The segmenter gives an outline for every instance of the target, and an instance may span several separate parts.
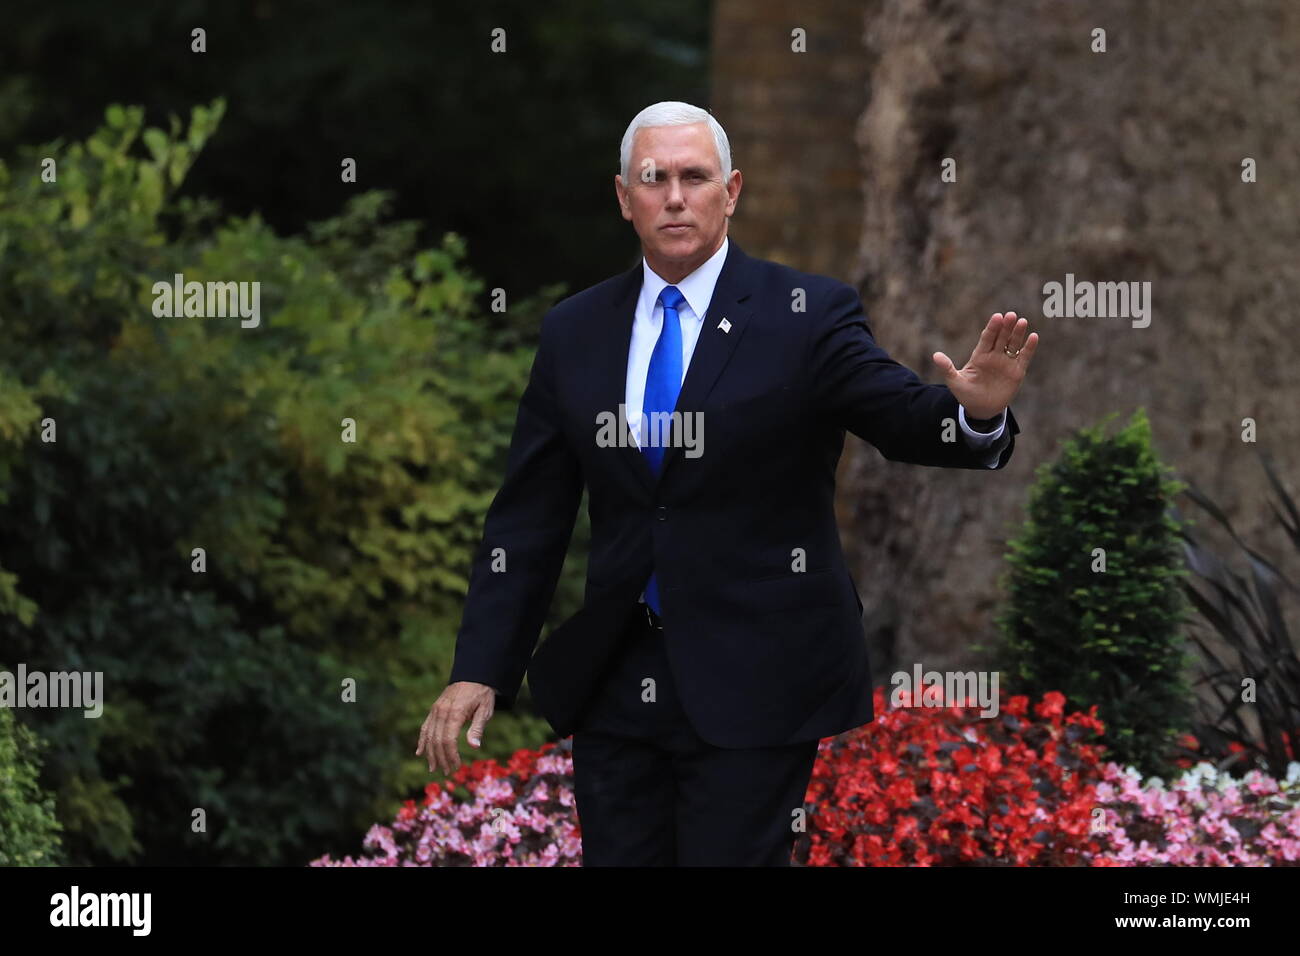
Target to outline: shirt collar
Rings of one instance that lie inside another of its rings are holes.
[[[726,258],[730,238],[724,235],[724,241],[716,252],[695,270],[677,283],[672,283],[682,294],[697,319],[703,319],[711,301],[717,281]],[[647,316],[651,316],[660,294],[669,283],[653,271],[643,255],[643,282],[641,292],[641,300]]]

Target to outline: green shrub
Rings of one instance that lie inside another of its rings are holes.
[[[0,708],[0,867],[57,865],[61,862],[62,850],[59,836],[60,826],[54,813],[54,798],[39,787],[40,755],[46,744],[33,732],[19,722],[8,708]]]
[[[1149,773],[1170,774],[1176,736],[1186,731],[1191,715],[1191,694],[1184,671],[1189,662],[1180,633],[1186,605],[1179,583],[1184,574],[1178,525],[1171,515],[1172,501],[1182,484],[1167,478],[1154,453],[1146,413],[1139,408],[1125,428],[1106,438],[1102,426],[1080,430],[1063,448],[1057,460],[1040,465],[1021,535],[1011,543],[1004,585],[1008,597],[997,623],[1002,637],[994,665],[1007,676],[1014,693],[1038,697],[1050,691],[1064,692],[1071,708],[1086,709],[1095,703],[1106,727],[1110,758]]]
[[[32,713],[52,748],[46,769],[73,862],[296,864],[329,848],[343,849],[430,778],[426,763],[413,755],[420,725],[447,678],[474,545],[497,484],[545,300],[515,301],[500,315],[479,307],[483,284],[463,266],[463,242],[449,234],[439,248],[416,250],[414,223],[382,223],[390,196],[366,192],[303,236],[278,237],[255,216],[220,221],[212,202],[176,197],[185,173],[219,123],[224,104],[195,108],[188,131],[144,129],[142,109],[109,107],[106,125],[84,142],[26,149],[0,169],[0,306],[0,528],[0,646],[31,669],[103,671],[105,710],[98,720],[52,710]],[[261,325],[243,329],[239,318],[154,317],[152,285],[177,273],[189,281],[259,281]],[[547,728],[525,702],[492,720],[481,754],[501,757],[546,739]],[[43,157],[57,160],[57,183],[40,180]],[[356,422],[356,442],[342,441],[345,418]],[[356,682],[356,703],[341,700],[348,679]],[[206,571],[195,570],[195,548],[204,548]]]

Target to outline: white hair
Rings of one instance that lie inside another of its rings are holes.
[[[724,183],[729,179],[732,171],[730,167],[731,158],[728,138],[723,128],[708,111],[681,101],[664,101],[647,106],[635,116],[627,128],[621,141],[620,156],[622,180],[625,186],[629,185],[629,170],[633,140],[637,130],[642,128],[693,124],[702,122],[707,123],[714,140]]]

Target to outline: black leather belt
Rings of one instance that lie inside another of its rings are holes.
[[[662,619],[649,605],[643,602],[642,607],[645,613],[646,624],[651,630],[663,631]]]

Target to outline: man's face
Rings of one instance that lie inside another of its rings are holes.
[[[684,125],[640,128],[633,137],[628,184],[618,174],[614,180],[623,218],[633,223],[650,267],[669,282],[677,282],[693,271],[717,251],[726,235],[728,219],[734,212],[742,184],[740,171],[734,169],[730,180],[724,182],[716,147],[706,122]]]

